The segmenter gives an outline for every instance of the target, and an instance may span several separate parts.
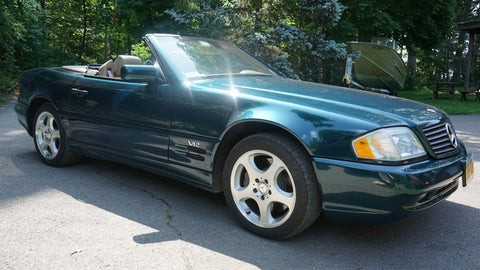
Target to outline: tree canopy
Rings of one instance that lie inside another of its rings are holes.
[[[373,37],[382,37],[396,39],[401,50],[408,53],[413,74],[417,71],[419,79],[426,80],[461,78],[462,74],[462,65],[467,39],[464,33],[456,32],[455,22],[477,17],[479,1],[465,0],[416,1],[410,0],[367,0],[363,1],[347,0],[182,0],[178,1],[170,0],[159,1],[145,0],[77,0],[65,1],[43,0],[0,0],[0,58],[2,62],[0,69],[0,89],[16,79],[21,70],[42,66],[52,66],[65,64],[100,63],[119,54],[129,53],[145,34],[151,32],[174,33],[217,38],[233,42],[258,57],[284,75],[312,81],[339,84],[346,54],[344,42],[354,40],[368,41]]]

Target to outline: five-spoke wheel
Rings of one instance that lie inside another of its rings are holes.
[[[40,154],[45,158],[50,160],[55,158],[59,152],[60,144],[60,133],[57,122],[55,118],[51,113],[47,111],[43,111],[38,115],[35,127],[35,135],[36,145],[38,146]]]
[[[241,224],[249,230],[263,236],[276,239],[284,239],[298,234],[314,222],[320,213],[320,194],[318,185],[314,176],[312,165],[305,151],[287,137],[274,133],[260,133],[248,137],[239,142],[232,150],[227,159],[224,174],[224,191],[227,202]]]
[[[41,160],[45,163],[52,166],[63,166],[72,164],[80,160],[81,157],[71,151],[68,142],[62,123],[58,114],[54,107],[50,104],[46,103],[39,106],[36,112],[33,124],[34,140],[36,150]]]
[[[290,216],[295,206],[296,196],[295,188],[291,174],[284,162],[278,157],[271,152],[258,149],[246,152],[238,158],[234,166],[230,177],[232,182],[230,190],[236,206],[243,216],[251,222],[259,227],[270,228],[276,227],[284,223]]]

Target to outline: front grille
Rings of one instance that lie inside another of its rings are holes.
[[[458,152],[458,148],[452,142],[447,129],[445,121],[437,124],[427,126],[423,128],[423,132],[432,150],[435,157],[438,158],[442,158],[450,156]]]

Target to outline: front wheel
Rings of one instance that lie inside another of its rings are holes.
[[[318,184],[314,175],[311,161],[303,149],[286,137],[273,133],[260,133],[248,137],[239,142],[232,150],[227,158],[224,173],[224,190],[227,203],[242,226],[252,232],[262,236],[274,239],[285,239],[293,236],[304,230],[316,220],[320,213],[320,194]]]
[[[67,138],[60,118],[54,107],[50,104],[42,104],[38,109],[35,115],[34,122],[34,135],[33,137],[36,150],[39,157],[45,163],[52,166],[64,166],[72,164],[80,160],[81,157],[70,150]]]

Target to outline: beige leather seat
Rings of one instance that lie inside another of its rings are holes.
[[[121,77],[121,70],[122,66],[127,65],[141,65],[142,63],[141,59],[140,58],[136,56],[126,55],[119,55],[115,60],[113,64],[113,73],[114,77]]]
[[[98,76],[109,77],[114,77],[113,74],[113,68],[114,64],[113,60],[108,60],[108,61],[99,67],[99,69]]]

